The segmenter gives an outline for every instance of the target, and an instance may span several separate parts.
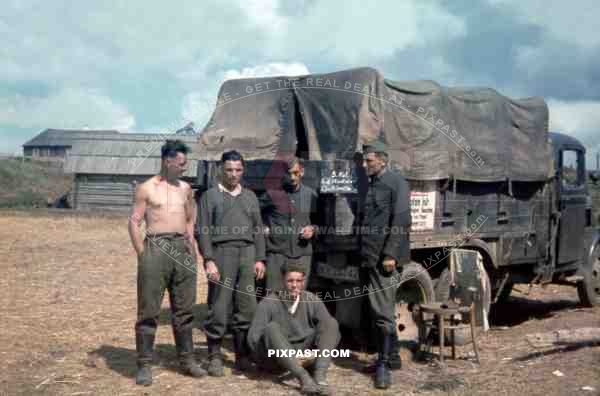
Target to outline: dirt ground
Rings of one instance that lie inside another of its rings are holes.
[[[176,372],[176,359],[166,297],[157,338],[155,380],[153,387],[141,388],[134,385],[135,349],[133,329],[136,311],[136,259],[128,241],[125,218],[38,212],[6,212],[0,212],[0,287],[3,304],[0,312],[4,324],[0,333],[0,394],[96,395],[179,394],[191,395],[212,394],[274,395],[298,394],[296,382],[288,378],[256,373],[247,377],[232,375],[222,378],[191,379]],[[491,319],[492,330],[479,336],[481,366],[466,357],[449,363],[442,369],[433,361],[423,363],[405,359],[403,368],[393,373],[394,386],[388,391],[374,391],[369,375],[362,372],[362,367],[373,357],[357,352],[350,358],[336,360],[328,377],[335,395],[373,394],[418,395],[600,395],[600,346],[570,345],[537,351],[525,341],[526,334],[557,329],[600,326],[600,308],[590,309],[578,307],[575,289],[567,286],[534,287],[528,296],[523,294],[528,288],[521,284],[508,301],[496,307]],[[206,359],[206,348],[204,334],[197,328],[194,338],[198,359]],[[206,285],[200,280],[197,312],[198,320],[205,314]],[[459,350],[459,356],[469,357],[469,346]],[[229,368],[232,362],[232,354],[228,348]],[[552,374],[559,369],[563,376]]]

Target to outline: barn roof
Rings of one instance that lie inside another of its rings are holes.
[[[194,153],[194,145],[197,140],[197,136],[174,135],[166,136],[158,134],[120,134],[109,138],[80,140],[74,144],[64,166],[65,172],[70,173],[127,175],[152,175],[158,173],[160,169],[161,157],[160,149],[164,142],[165,138],[174,138],[182,140],[192,148],[192,152],[188,156],[188,169],[184,175],[188,177],[195,177],[197,173],[197,162],[198,158]]]
[[[59,146],[72,147],[74,140],[85,139],[105,138],[111,136],[119,135],[119,132],[115,130],[76,130],[54,129],[46,129],[25,143],[22,147]]]

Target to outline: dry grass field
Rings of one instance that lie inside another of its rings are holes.
[[[134,385],[135,360],[134,325],[136,305],[136,259],[128,241],[125,218],[77,215],[67,212],[26,212],[0,211],[0,277],[2,330],[0,334],[0,394],[98,395],[179,394],[183,395],[218,394],[271,395],[298,394],[296,382],[287,379],[259,373],[221,378],[192,379],[178,374],[166,298],[157,338],[155,380],[153,387],[141,388]],[[336,360],[330,372],[330,383],[335,395],[382,394],[399,395],[600,395],[600,346],[569,345],[547,350],[536,350],[525,341],[526,334],[555,329],[600,326],[600,309],[579,308],[575,290],[568,287],[551,286],[545,289],[535,287],[528,296],[516,291],[508,302],[498,306],[492,316],[492,329],[479,337],[482,365],[465,358],[451,362],[443,370],[433,362],[423,363],[405,359],[403,369],[394,372],[394,387],[386,392],[373,390],[370,378],[360,370],[371,357],[357,352],[351,358]],[[198,360],[206,358],[205,337],[199,328],[193,333]],[[198,325],[206,310],[204,303],[206,286],[200,276],[197,312]],[[470,347],[459,350],[459,356],[467,356]],[[233,358],[228,344],[228,368]],[[552,375],[554,370],[560,370],[565,376]]]

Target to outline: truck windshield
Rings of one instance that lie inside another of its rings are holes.
[[[581,162],[582,156],[579,151],[573,150],[564,150],[562,154],[562,181],[563,187],[570,189],[582,187],[583,183],[582,171],[582,166]]]

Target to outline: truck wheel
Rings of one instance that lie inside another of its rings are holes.
[[[583,280],[577,283],[578,296],[582,305],[589,307],[600,305],[600,244],[596,245],[587,265],[582,270]]]
[[[413,312],[413,308],[415,304],[428,303],[435,301],[435,296],[432,279],[425,268],[416,262],[411,262],[403,266],[402,271],[401,281],[396,293],[396,330],[399,341],[416,341],[418,337],[418,331]]]
[[[441,274],[436,285],[435,293],[436,301],[443,302],[451,300],[456,294],[464,300],[468,296],[463,297],[460,290],[451,295],[451,290],[450,285],[451,281],[449,269],[446,268]],[[482,296],[482,301],[485,311],[489,314],[491,302],[491,284],[487,272],[484,271],[482,275],[482,283],[485,283],[485,291]],[[471,342],[470,330],[467,328],[463,329],[455,330],[455,345],[465,345]],[[450,342],[450,335],[448,332],[445,336],[445,342],[449,344]]]

